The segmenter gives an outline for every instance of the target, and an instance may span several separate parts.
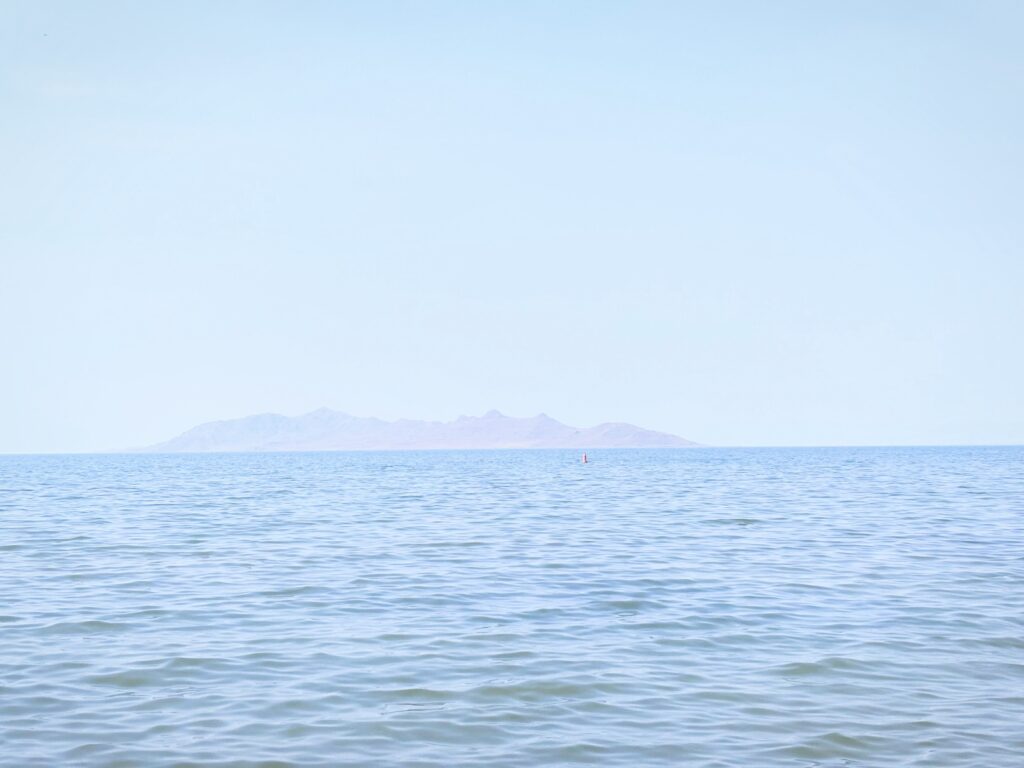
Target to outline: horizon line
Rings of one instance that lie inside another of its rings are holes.
[[[117,456],[190,455],[295,454],[452,452],[544,451],[577,451],[584,450],[591,452],[622,451],[675,451],[686,452],[696,450],[776,450],[851,449],[926,448],[1001,448],[1024,447],[1024,442],[1014,443],[873,443],[853,444],[729,445],[694,444],[687,446],[625,447],[596,448],[560,447],[544,447],[410,448],[330,449],[316,450],[194,451],[153,451],[133,449],[122,449],[87,451],[36,451],[22,452],[0,451],[0,457],[59,456]]]

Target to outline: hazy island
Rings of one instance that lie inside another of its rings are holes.
[[[168,441],[140,449],[149,452],[313,451],[326,450],[506,449],[513,448],[669,448],[694,447],[696,443],[671,434],[649,430],[625,423],[604,423],[588,428],[571,427],[543,414],[528,418],[513,418],[493,410],[481,417],[464,416],[449,422],[402,419],[390,421],[369,417],[358,417],[325,408],[294,417],[277,414],[264,414],[201,424]]]

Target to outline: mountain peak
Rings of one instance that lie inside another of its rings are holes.
[[[320,407],[304,415],[313,417],[336,416],[348,415],[326,407]]]

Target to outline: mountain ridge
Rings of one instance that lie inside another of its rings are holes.
[[[577,428],[562,423],[543,413],[527,418],[509,417],[494,409],[481,416],[462,416],[450,422],[404,419],[388,421],[373,417],[360,417],[326,408],[319,409],[293,417],[269,413],[203,423],[167,441],[137,449],[142,452],[237,452],[286,451],[552,448],[671,448],[694,447],[696,443],[668,433],[645,429],[621,422],[606,422],[587,428]]]

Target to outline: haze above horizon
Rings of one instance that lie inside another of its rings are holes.
[[[0,165],[0,360],[0,453],[86,451],[156,443],[199,423],[266,412],[306,413],[324,405],[353,413],[449,421],[464,412],[550,413],[569,424],[629,422],[712,445],[1024,444],[1022,196],[1024,192],[1024,6],[1012,2],[779,3],[341,4],[76,3],[6,2],[0,10]]]

